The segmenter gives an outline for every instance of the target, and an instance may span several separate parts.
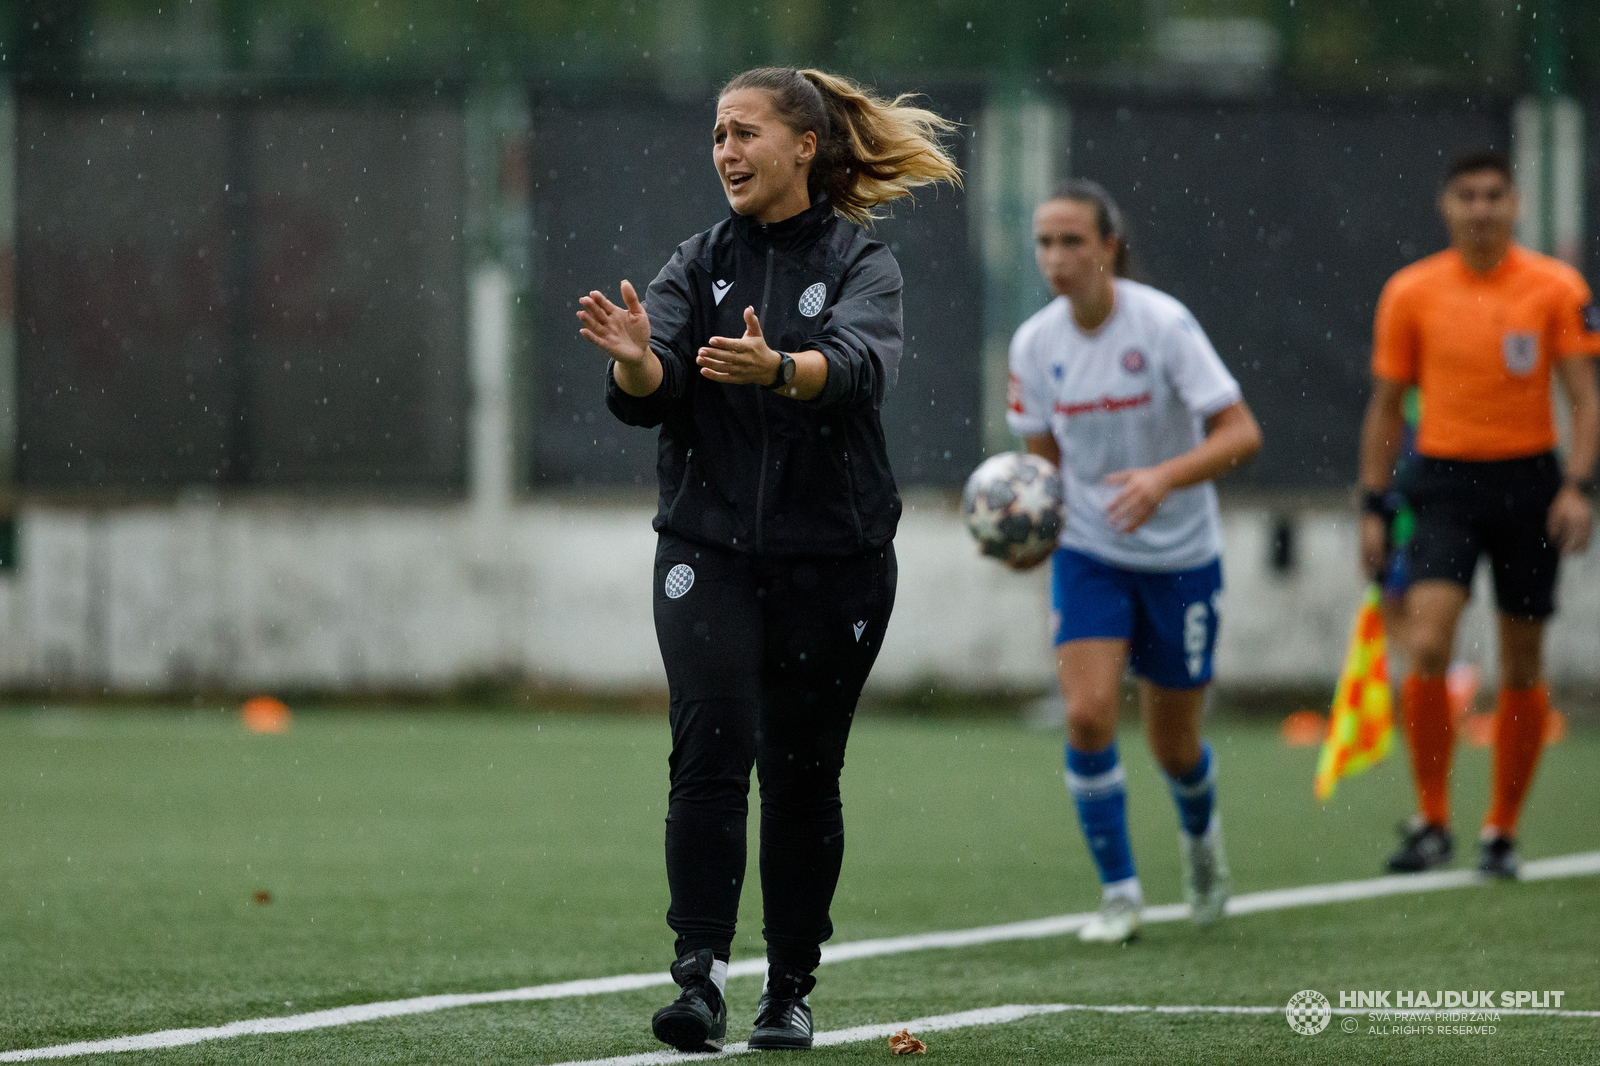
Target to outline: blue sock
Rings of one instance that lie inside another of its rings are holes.
[[[1200,760],[1191,770],[1178,777],[1169,777],[1168,781],[1184,830],[1192,836],[1203,835],[1210,821],[1214,805],[1216,773],[1212,749],[1208,742],[1202,742]]]
[[[1069,743],[1065,749],[1066,783],[1075,801],[1081,826],[1099,872],[1102,884],[1121,882],[1134,877],[1135,871],[1127,834],[1125,773],[1120,764],[1115,742],[1100,752],[1086,752],[1073,748]]]

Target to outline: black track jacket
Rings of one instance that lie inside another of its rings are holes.
[[[891,541],[901,512],[879,414],[887,389],[895,382],[902,349],[901,273],[888,248],[836,213],[825,197],[797,216],[768,226],[737,214],[681,244],[644,296],[655,350],[665,373],[656,393],[637,399],[620,390],[607,367],[607,405],[616,417],[631,426],[661,426],[658,445],[659,510],[653,526],[705,544],[760,556],[851,555]],[[744,336],[743,310],[754,306],[768,345],[777,351],[819,350],[829,360],[825,388],[815,400],[797,401],[754,385],[726,385],[703,378],[694,359],[710,336]]]

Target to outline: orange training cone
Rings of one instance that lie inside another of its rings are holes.
[[[290,709],[283,702],[272,696],[256,696],[246,701],[241,708],[241,717],[246,728],[253,733],[262,734],[282,734],[288,731],[292,715]]]
[[[1475,712],[1464,715],[1459,721],[1459,726],[1469,746],[1480,748],[1492,747],[1495,742],[1497,712]],[[1542,742],[1546,746],[1554,745],[1564,739],[1567,729],[1567,717],[1556,708],[1550,708],[1546,720]]]
[[[1315,710],[1300,709],[1283,718],[1280,728],[1281,737],[1285,745],[1293,748],[1314,747],[1321,744],[1327,731],[1327,718]]]
[[[1491,747],[1494,743],[1496,720],[1496,712],[1472,712],[1462,716],[1459,721],[1459,728],[1469,746],[1477,748]]]

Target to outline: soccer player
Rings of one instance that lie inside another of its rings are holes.
[[[1480,555],[1490,556],[1498,611],[1500,674],[1493,773],[1493,798],[1479,838],[1478,868],[1489,875],[1515,877],[1519,865],[1514,843],[1520,807],[1537,765],[1549,704],[1542,673],[1542,642],[1546,621],[1552,614],[1560,554],[1585,550],[1593,527],[1589,503],[1600,436],[1600,397],[1590,356],[1600,351],[1600,317],[1584,279],[1567,265],[1512,244],[1518,201],[1508,160],[1497,152],[1464,156],[1449,167],[1438,201],[1452,246],[1401,270],[1387,282],[1377,304],[1372,361],[1373,390],[1361,432],[1362,565],[1370,575],[1384,567],[1385,500],[1402,432],[1404,392],[1413,384],[1421,391],[1416,460],[1402,488],[1416,519],[1409,549],[1405,636],[1412,666],[1401,690],[1419,812],[1402,826],[1403,845],[1387,861],[1393,872],[1416,872],[1452,862],[1448,779],[1454,739],[1445,680],[1455,634]],[[1551,401],[1551,376],[1559,378],[1572,407],[1565,475],[1555,454],[1556,434]]]
[[[844,78],[813,70],[762,67],[737,76],[718,94],[711,157],[733,214],[680,246],[641,300],[625,280],[618,305],[596,290],[581,299],[581,334],[608,354],[607,406],[623,423],[660,428],[653,614],[670,690],[671,747],[666,856],[679,997],[652,1017],[655,1036],[682,1051],[719,1050],[726,1034],[725,983],[746,860],[747,798],[753,764],[761,782],[760,873],[769,968],[749,1046],[809,1049],[813,1036],[809,1001],[845,847],[839,781],[856,701],[878,653],[894,600],[897,574],[892,541],[901,511],[879,413],[902,356],[901,272],[889,249],[862,231],[874,208],[924,184],[960,176],[937,136],[954,125],[899,98],[887,102]]]
[[[1023,324],[1012,340],[1009,424],[1033,452],[1061,466],[1069,515],[1052,563],[1053,616],[1060,682],[1066,703],[1066,781],[1102,882],[1102,907],[1078,935],[1087,942],[1126,942],[1138,933],[1143,896],[1128,841],[1124,773],[1115,741],[1121,680],[1127,666],[1136,675],[1146,736],[1177,803],[1184,890],[1195,922],[1219,918],[1231,888],[1215,798],[1216,756],[1199,732],[1203,695],[1211,676],[1221,588],[1219,515],[1212,481],[1258,451],[1262,435],[1237,386],[1190,311],[1173,297],[1126,278],[1127,243],[1117,207],[1099,184],[1075,179],[1034,212],[1037,263],[1057,298]]]

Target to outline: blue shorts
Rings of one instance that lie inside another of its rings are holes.
[[[1166,689],[1190,689],[1207,684],[1212,676],[1214,650],[1220,621],[1219,606],[1222,581],[1220,559],[1190,571],[1148,572],[1119,568],[1071,549],[1059,548],[1053,556],[1052,601],[1056,645],[1079,639],[1128,639],[1132,672]]]

